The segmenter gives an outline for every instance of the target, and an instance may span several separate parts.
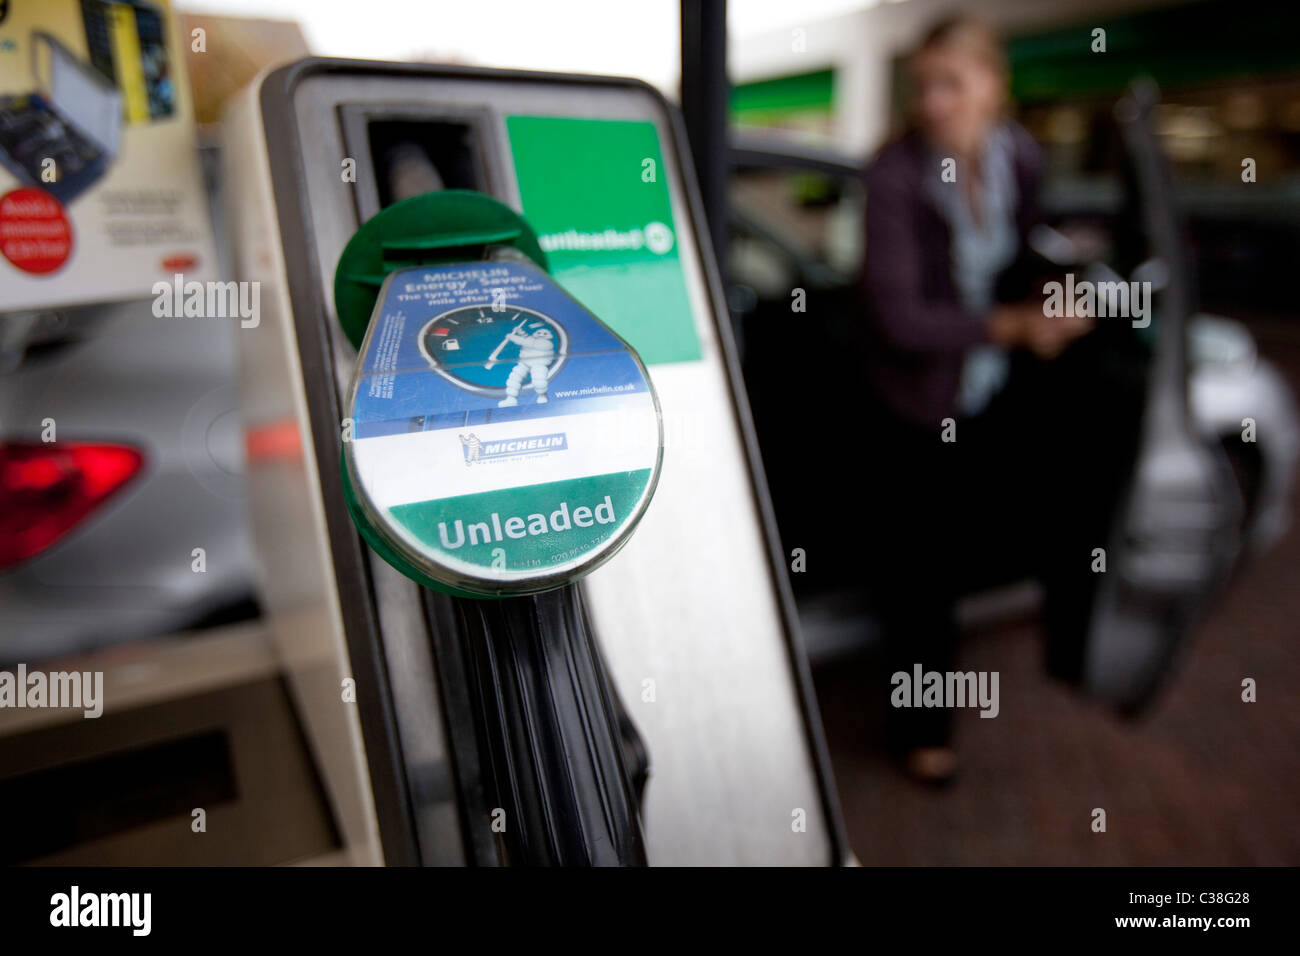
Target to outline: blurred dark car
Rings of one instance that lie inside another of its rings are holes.
[[[1127,635],[1127,619],[1139,621],[1136,631],[1181,631],[1184,621],[1155,608],[1173,591],[1203,588],[1208,596],[1245,554],[1274,542],[1289,524],[1289,494],[1300,443],[1293,398],[1280,373],[1258,355],[1250,333],[1236,321],[1187,309],[1169,338],[1110,330],[1063,367],[1061,377],[1107,398],[1080,414],[1093,433],[1079,437],[1110,453],[1110,469],[1091,486],[1092,525],[1107,529],[1124,556],[1111,582],[1075,602],[1090,631],[1077,637],[1100,648],[1098,629]],[[818,468],[821,447],[834,434],[874,455],[868,437],[855,434],[851,416],[863,384],[858,362],[866,313],[860,282],[866,197],[861,162],[828,150],[808,148],[763,134],[732,137],[727,288],[759,441],[785,550],[808,548],[808,572],[792,574],[810,654],[823,659],[874,636],[870,582],[859,579],[849,536],[818,536],[824,496],[853,496],[854,480],[847,456],[834,468]],[[1173,244],[1133,251],[1131,237],[1143,231],[1137,220],[1170,205],[1149,174],[1127,200],[1118,188],[1108,209],[1057,203],[1033,245],[1045,259],[1103,280],[1144,270],[1158,292],[1166,278],[1165,259],[1176,258]],[[1120,650],[1107,650],[1111,665],[1084,665],[1103,694],[1132,705],[1148,696],[1152,680],[1123,675],[1122,658],[1153,639],[1128,633]],[[1188,436],[1167,448],[1152,433],[1161,407],[1177,408],[1181,381],[1185,386]],[[1187,475],[1231,474],[1232,489],[1198,490],[1172,511],[1160,512],[1151,500],[1180,501],[1176,485]],[[795,402],[785,387],[793,356],[814,380],[816,398]],[[976,597],[1018,580],[1012,567],[970,582]],[[1115,588],[1149,607],[1143,611],[1111,608]],[[1242,442],[1243,418],[1267,423],[1254,443]],[[1196,541],[1188,529],[1204,521],[1211,541]],[[1172,351],[1186,358],[1185,375],[1169,368]],[[1223,502],[1202,515],[1200,491]],[[1139,514],[1159,527],[1135,532]],[[1192,267],[1176,278],[1190,287]]]

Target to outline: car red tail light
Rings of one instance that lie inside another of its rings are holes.
[[[141,470],[144,457],[136,450],[124,445],[58,442],[54,443],[0,443],[0,572],[47,549],[85,519]]]

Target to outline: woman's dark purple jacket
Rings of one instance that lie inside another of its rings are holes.
[[[931,198],[924,178],[940,176],[941,170],[918,133],[910,132],[882,147],[866,171],[866,241],[864,283],[871,333],[866,369],[874,387],[895,415],[917,424],[938,428],[944,418],[953,415],[964,351],[988,340],[987,322],[963,309],[952,277],[949,228]],[[1030,295],[1026,236],[1039,220],[1037,196],[1043,166],[1039,147],[1019,124],[1011,123],[1017,196],[1016,215],[1021,254],[998,282],[998,300],[1009,301]]]

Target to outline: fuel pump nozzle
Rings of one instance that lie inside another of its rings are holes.
[[[663,438],[658,401],[644,365],[631,347],[550,279],[536,234],[515,211],[480,193],[449,189],[400,200],[365,223],[348,244],[335,271],[335,299],[340,323],[360,354],[346,406],[354,431],[343,447],[343,485],[350,513],[364,538],[383,559],[423,586],[435,625],[453,634],[478,724],[478,759],[492,807],[504,810],[507,820],[489,862],[618,865],[646,863],[638,809],[648,766],[644,747],[613,688],[576,581],[618,552],[644,514],[659,477]],[[396,158],[403,182],[430,182],[408,151]]]

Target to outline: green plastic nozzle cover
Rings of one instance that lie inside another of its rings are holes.
[[[335,305],[341,327],[354,347],[360,349],[382,284],[391,271],[415,266],[481,260],[489,247],[511,247],[518,250],[544,270],[549,270],[546,257],[533,230],[518,213],[491,197],[471,190],[448,190],[423,194],[393,203],[362,225],[345,247],[334,274]]]

